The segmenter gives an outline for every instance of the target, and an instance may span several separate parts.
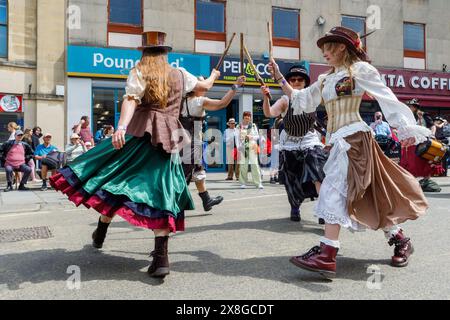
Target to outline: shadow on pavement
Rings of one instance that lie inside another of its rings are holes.
[[[110,255],[93,248],[91,245],[86,245],[83,249],[76,251],[70,251],[63,249],[43,250],[21,253],[6,254],[1,256],[0,279],[0,284],[6,284],[9,290],[19,290],[21,284],[28,282],[35,283],[41,283],[51,281],[66,281],[74,273],[67,273],[68,266],[79,266],[81,273],[81,281],[118,280],[137,281],[154,286],[162,285],[163,280],[150,278],[146,272],[141,272],[140,269],[145,268],[149,265],[150,257],[144,260]]]
[[[316,223],[311,221],[303,220],[299,223],[290,221],[289,217],[278,219],[269,219],[253,221],[244,221],[230,222],[214,225],[196,226],[190,227],[187,224],[186,230],[183,234],[187,234],[203,232],[214,230],[215,231],[242,230],[262,230],[270,232],[283,233],[292,233],[307,232],[322,236],[323,234],[323,227]]]
[[[245,276],[253,278],[275,281],[292,284],[313,292],[330,292],[334,287],[330,284],[334,281],[326,278],[319,274],[300,269],[289,262],[290,257],[285,256],[269,257],[259,257],[242,260],[238,259],[223,258],[218,255],[208,251],[179,251],[170,253],[172,254],[189,255],[197,258],[197,261],[187,261],[175,262],[171,264],[171,270],[178,272],[193,273],[213,273],[222,276]],[[368,273],[368,267],[374,265],[385,265],[389,263],[389,260],[361,260],[352,258],[338,257],[338,271],[335,280],[343,279],[347,279],[359,282],[367,282],[369,278],[374,273]],[[385,276],[381,274],[381,281]]]

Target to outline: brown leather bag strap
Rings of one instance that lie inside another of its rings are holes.
[[[183,109],[183,104],[186,100],[186,108],[187,106],[187,97],[185,97],[184,93],[185,87],[185,83],[183,71],[180,69],[178,69],[181,75],[182,88],[181,91],[181,101],[179,113],[179,117],[181,117],[182,107]]]

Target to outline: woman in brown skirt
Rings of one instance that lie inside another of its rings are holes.
[[[418,126],[410,109],[398,100],[389,88],[384,84],[378,71],[367,62],[368,58],[362,47],[359,35],[352,30],[342,27],[335,27],[317,42],[318,47],[322,49],[324,57],[332,68],[329,73],[320,76],[317,82],[302,90],[294,90],[283,77],[273,59],[269,67],[274,77],[280,84],[283,90],[290,98],[295,114],[314,112],[319,104],[324,103],[328,114],[328,130],[332,147],[329,158],[324,168],[325,176],[315,210],[317,216],[326,220],[325,236],[320,239],[320,246],[314,247],[305,254],[291,258],[292,263],[303,269],[332,275],[336,273],[336,257],[340,244],[338,239],[341,227],[357,230],[370,229],[376,230],[381,229],[385,232],[389,245],[395,245],[394,253],[391,264],[396,267],[406,266],[413,249],[410,239],[406,237],[398,225],[408,220],[414,220],[425,214],[428,204],[416,179],[405,170],[387,158],[374,140],[372,130],[362,119],[359,113],[359,109],[363,95],[367,92],[377,100],[387,120],[391,126],[398,129],[400,139],[404,145],[416,144],[426,140],[431,133],[428,129]]]

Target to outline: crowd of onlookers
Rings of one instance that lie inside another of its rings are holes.
[[[27,182],[38,183],[42,182],[41,191],[49,189],[48,181],[49,173],[53,175],[57,169],[70,162],[113,135],[115,128],[111,125],[106,125],[99,129],[94,135],[91,130],[89,116],[83,116],[78,123],[73,126],[69,142],[66,146],[64,151],[60,151],[56,146],[52,145],[52,133],[43,133],[40,127],[22,130],[15,122],[8,123],[9,139],[0,146],[0,156],[1,166],[5,169],[7,182],[5,193],[14,190],[13,186],[15,182],[18,191],[26,191],[30,189],[26,187]],[[277,143],[276,138],[269,135],[266,140],[258,135],[258,130],[250,120],[250,115],[246,114],[242,124],[237,125],[235,119],[230,119],[225,133],[225,137],[228,171],[227,180],[233,180],[233,175],[242,182],[243,188],[247,182],[247,168],[251,167],[254,181],[258,187],[262,188],[259,165],[258,156],[262,142],[265,146],[267,155],[271,157],[270,174],[270,183],[277,183],[278,177]],[[391,128],[387,122],[383,121],[383,114],[377,111],[374,115],[374,120],[370,125],[377,141],[389,157],[394,158],[399,157],[401,147],[395,129]],[[433,118],[419,109],[413,110],[418,122],[432,131],[435,138],[445,144],[449,145],[450,133],[450,127],[447,121],[441,117]],[[275,121],[273,129],[283,130],[282,119]],[[237,160],[240,150],[242,154],[242,158],[246,160],[240,166]],[[247,161],[253,156],[253,161]],[[322,137],[326,135],[318,132]],[[448,166],[444,166],[446,171]],[[245,132],[244,136],[240,135]]]
[[[89,116],[83,116],[78,124],[73,126],[70,140],[65,149],[60,151],[56,146],[52,145],[52,133],[47,133],[43,134],[41,127],[36,127],[22,131],[20,127],[14,121],[8,124],[9,139],[2,144],[0,148],[0,156],[1,166],[5,169],[6,175],[7,185],[3,192],[9,192],[14,190],[13,185],[16,184],[19,191],[28,191],[27,183],[42,183],[40,190],[44,191],[49,188],[48,180],[49,174],[54,175],[57,169],[72,161],[92,148],[103,140],[112,136],[114,132],[114,127],[110,125],[105,126],[99,130],[94,136],[91,130]]]

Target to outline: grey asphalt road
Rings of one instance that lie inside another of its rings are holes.
[[[94,211],[74,207],[60,194],[53,191],[42,192],[36,191],[25,195],[1,195],[3,208],[0,212],[0,299],[260,299],[265,300],[296,299],[450,299],[450,253],[448,249],[450,222],[450,177],[436,180],[444,187],[444,193],[427,195],[431,205],[428,214],[419,220],[406,223],[403,227],[412,239],[416,250],[407,268],[393,268],[389,264],[393,249],[389,247],[382,232],[342,233],[341,248],[338,257],[338,273],[336,279],[330,280],[297,268],[288,261],[290,257],[304,252],[317,243],[324,227],[318,225],[313,215],[314,202],[306,202],[302,208],[302,223],[289,221],[289,207],[283,186],[266,184],[264,191],[251,187],[241,191],[238,183],[222,181],[223,174],[210,174],[208,184],[211,195],[224,195],[225,201],[208,214],[203,213],[199,197],[192,191],[198,210],[187,213],[186,231],[172,236],[169,242],[171,273],[164,281],[147,277],[146,271],[150,260],[149,253],[153,248],[153,232],[133,227],[119,218],[113,222],[103,249],[97,250],[91,247],[90,237],[98,218]],[[11,243],[15,231],[7,231],[27,227],[46,227],[38,234],[45,239],[15,241]]]

